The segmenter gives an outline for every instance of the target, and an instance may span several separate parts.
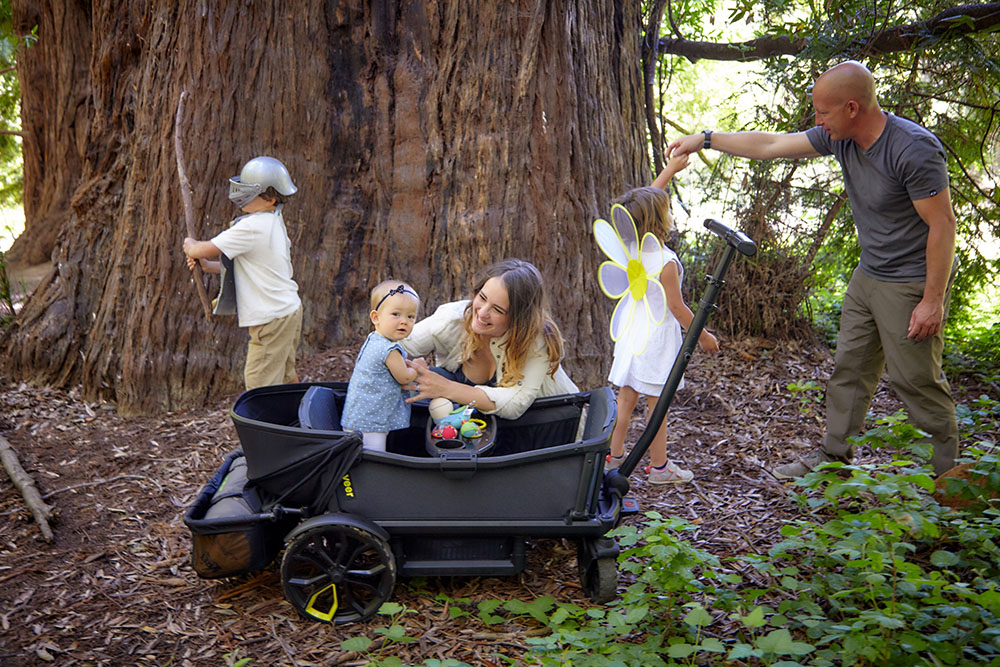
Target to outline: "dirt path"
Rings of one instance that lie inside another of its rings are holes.
[[[226,454],[238,445],[228,414],[230,399],[208,408],[143,419],[123,419],[106,405],[87,405],[75,393],[19,386],[0,386],[0,428],[58,512],[55,543],[45,545],[9,479],[0,478],[0,665],[58,664],[63,665],[223,665],[235,649],[258,665],[342,665],[358,658],[339,650],[342,639],[372,632],[369,626],[330,627],[301,620],[284,598],[274,564],[258,575],[219,581],[200,580],[189,566],[190,536],[180,517]],[[632,488],[643,509],[679,516],[698,526],[689,538],[699,547],[721,557],[763,552],[778,539],[780,524],[797,511],[785,487],[763,469],[793,452],[802,452],[817,442],[823,428],[817,408],[802,413],[800,400],[786,389],[789,382],[825,381],[832,363],[824,349],[759,341],[729,342],[715,358],[696,355],[669,415],[670,456],[695,472],[694,484],[653,488],[637,472]],[[451,619],[436,594],[480,600],[552,596],[558,601],[586,604],[575,570],[575,545],[561,540],[532,540],[527,571],[512,578],[449,578],[403,581],[392,598],[419,612],[406,617],[407,634],[421,639],[397,652],[409,665],[430,657],[459,659],[472,664],[504,664],[500,657],[516,658],[524,652],[524,627],[487,628],[474,618]],[[313,357],[302,373],[304,380],[346,379],[355,351],[346,348]],[[877,396],[876,410],[891,413],[898,406],[884,388]],[[633,420],[633,438],[642,430],[641,421]]]

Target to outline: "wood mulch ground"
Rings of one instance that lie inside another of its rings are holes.
[[[180,517],[238,439],[228,416],[231,398],[212,406],[153,418],[122,418],[107,405],[88,405],[73,391],[0,384],[0,433],[10,441],[48,502],[56,507],[55,542],[45,544],[12,483],[0,474],[0,665],[226,665],[233,654],[254,659],[252,665],[324,665],[365,664],[362,656],[341,651],[339,642],[356,635],[375,637],[371,624],[335,627],[303,621],[283,598],[275,564],[256,575],[218,581],[200,580],[189,565],[191,538]],[[729,342],[715,358],[697,353],[668,415],[670,456],[695,472],[695,483],[682,486],[650,486],[638,469],[631,482],[642,509],[682,517],[698,527],[688,537],[697,547],[722,557],[764,552],[778,540],[779,527],[797,512],[786,485],[775,480],[764,468],[816,445],[822,433],[822,405],[802,413],[802,401],[786,388],[790,382],[825,382],[833,365],[825,348],[747,339]],[[510,578],[440,578],[398,583],[393,599],[418,612],[405,616],[406,633],[420,642],[390,649],[410,665],[428,658],[452,658],[478,665],[499,665],[523,655],[530,627],[486,626],[470,616],[452,620],[437,594],[473,600],[552,597],[559,601],[588,605],[577,578],[574,543],[554,539],[531,540],[526,572]],[[347,380],[355,351],[346,348],[317,355],[300,368],[303,380]],[[875,411],[890,414],[899,406],[884,386],[876,396]],[[642,430],[641,419],[632,422],[633,440]]]

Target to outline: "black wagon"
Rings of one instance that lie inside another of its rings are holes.
[[[711,219],[704,225],[727,242],[647,429],[619,469],[605,473],[603,466],[616,416],[614,393],[608,388],[539,399],[516,421],[478,414],[485,426],[476,438],[435,439],[426,403],[413,404],[410,427],[389,433],[386,452],[363,451],[360,435],[341,430],[339,417],[346,395],[347,383],[306,383],[261,387],[241,394],[231,412],[242,447],[229,454],[183,517],[193,536],[192,564],[203,578],[222,578],[266,568],[283,550],[280,569],[285,596],[303,617],[321,622],[346,623],[366,620],[392,595],[397,576],[512,575],[524,569],[527,538],[556,537],[577,540],[578,570],[585,593],[596,603],[614,599],[617,582],[618,543],[605,535],[636,507],[627,496],[629,478],[663,419],[737,252],[751,257],[757,249],[748,237]]]

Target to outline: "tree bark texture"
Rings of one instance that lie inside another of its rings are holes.
[[[12,0],[13,28],[17,35],[30,35],[33,27],[37,26],[38,41],[28,43],[18,55],[18,75],[22,88],[21,102],[25,229],[8,252],[9,260],[16,263],[38,264],[49,260],[59,233],[65,226],[71,214],[70,200],[79,182],[92,109],[88,69],[91,50],[90,3],[81,1],[39,2],[32,0]]]
[[[248,158],[265,153],[284,161],[299,189],[285,208],[296,278],[304,304],[306,350],[360,342],[368,330],[368,289],[388,276],[407,280],[421,292],[424,316],[444,301],[469,297],[477,271],[498,258],[519,257],[534,261],[546,278],[556,317],[567,341],[567,371],[584,388],[603,384],[611,347],[607,332],[611,305],[595,285],[600,255],[591,237],[591,223],[624,188],[649,183],[638,50],[641,28],[638,3],[606,0],[533,0],[472,4],[463,0],[395,2],[210,3],[204,0],[158,3],[93,1],[88,80],[93,118],[83,143],[85,157],[70,220],[54,251],[55,271],[36,291],[0,344],[11,376],[56,384],[81,383],[86,397],[115,399],[123,412],[148,412],[192,406],[239,388],[247,336],[230,317],[204,322],[180,249],[184,224],[173,150],[174,111],[181,91],[189,91],[182,138],[200,237],[212,238],[237,212],[227,198],[227,181]]]

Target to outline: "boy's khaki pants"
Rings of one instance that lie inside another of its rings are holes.
[[[918,342],[906,337],[911,313],[923,296],[924,282],[893,283],[876,280],[857,268],[852,276],[845,296],[835,358],[835,367],[826,391],[827,429],[823,450],[831,456],[848,460],[854,452],[845,439],[860,433],[873,395],[884,368],[888,370],[890,385],[905,405],[910,421],[929,434],[934,451],[931,463],[938,475],[953,467],[958,451],[958,433],[955,408],[948,383],[942,370],[943,332]],[[944,302],[946,316],[951,288],[950,279]]]
[[[296,348],[301,338],[302,320],[302,308],[300,307],[290,315],[259,325],[249,327],[250,339],[244,373],[246,389],[296,381],[297,377],[295,369],[296,357]]]

